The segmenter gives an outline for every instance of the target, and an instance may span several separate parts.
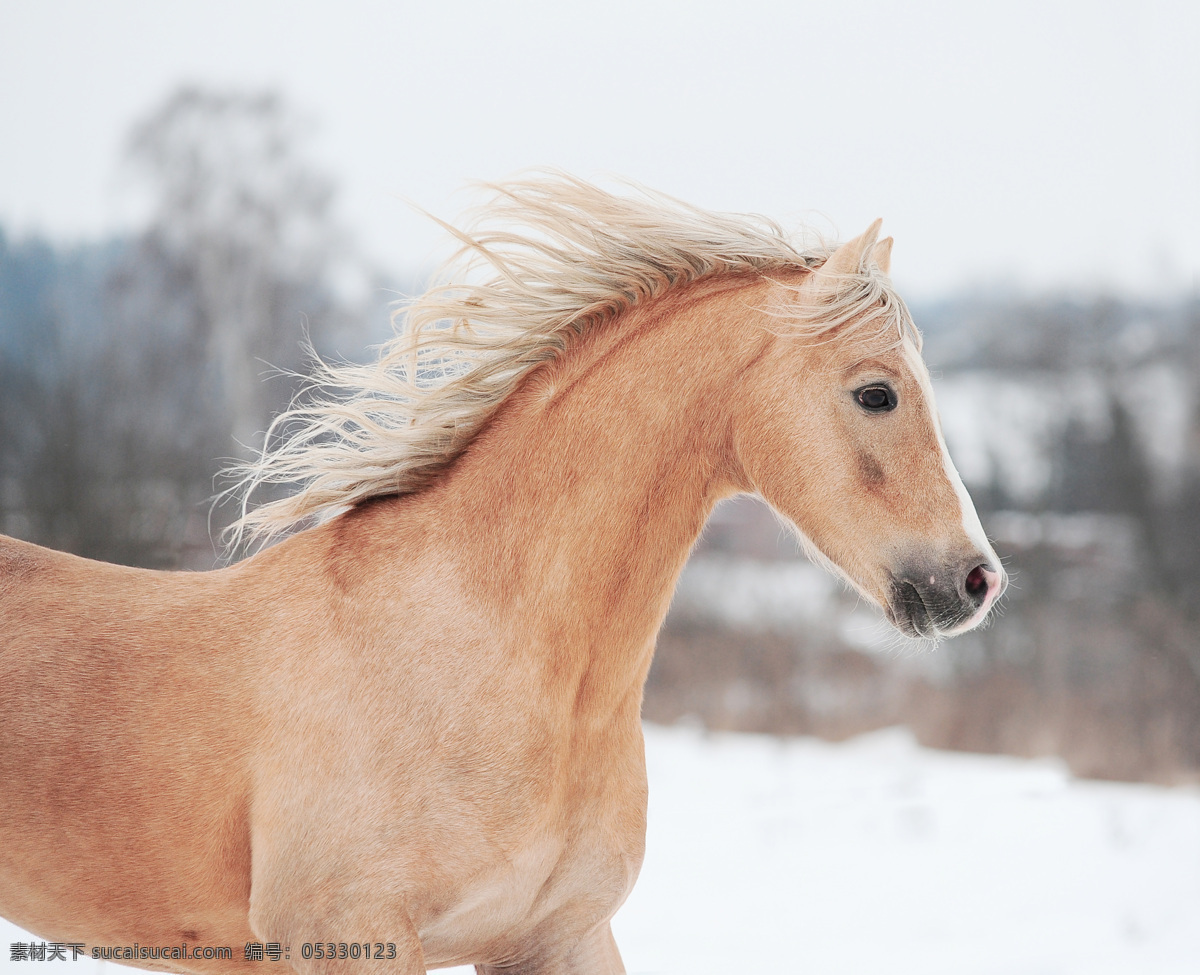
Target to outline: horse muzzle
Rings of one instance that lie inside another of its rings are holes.
[[[886,613],[891,623],[907,636],[930,639],[956,635],[981,624],[1008,583],[1002,569],[976,553],[955,565],[940,564],[935,567],[909,562],[890,576]]]

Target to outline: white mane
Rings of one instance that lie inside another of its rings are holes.
[[[331,364],[316,358],[311,387],[305,399],[272,421],[261,457],[230,472],[237,477],[242,513],[230,529],[231,545],[269,538],[371,498],[418,491],[454,460],[531,369],[562,354],[569,340],[674,287],[719,274],[811,270],[821,266],[833,248],[799,249],[772,220],[756,216],[711,213],[643,189],[619,197],[573,177],[551,174],[487,187],[492,197],[462,229],[442,224],[461,244],[426,293],[393,314],[394,336],[369,365]],[[905,308],[877,267],[867,264],[846,280],[818,319],[788,324],[821,335],[843,325],[876,322],[881,332],[920,341]],[[253,508],[251,494],[265,484],[299,485],[295,494]],[[487,274],[480,284],[467,283],[482,270]]]

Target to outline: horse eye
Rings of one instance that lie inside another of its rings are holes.
[[[896,395],[890,387],[876,384],[864,387],[858,390],[855,395],[856,399],[860,406],[869,412],[877,413],[891,411],[896,407],[898,402]]]

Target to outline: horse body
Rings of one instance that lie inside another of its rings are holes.
[[[132,944],[129,933],[146,933],[145,943],[179,943],[181,931],[214,927],[236,916],[249,882],[230,869],[249,847],[245,813],[248,790],[247,741],[252,738],[253,690],[247,678],[236,598],[227,600],[238,570],[199,574],[157,573],[100,564],[10,540],[0,541],[0,666],[2,670],[0,772],[6,784],[0,803],[0,913],[48,937],[106,945]],[[165,917],[179,917],[179,925],[163,927]]]
[[[607,923],[633,886],[642,858],[647,802],[639,707],[655,639],[683,563],[715,502],[740,491],[758,491],[804,531],[812,544],[900,625],[950,632],[979,622],[1003,585],[999,567],[946,465],[923,369],[910,343],[855,333],[828,343],[788,334],[771,308],[787,306],[802,319],[820,292],[808,267],[772,275],[712,274],[618,313],[527,373],[441,474],[419,492],[374,497],[231,568],[189,575],[108,567],[11,541],[0,547],[1,774],[31,787],[0,792],[0,911],[42,935],[99,944],[288,944],[297,971],[416,971],[454,963],[525,972],[618,972],[622,966]],[[394,960],[299,958],[302,943],[394,943]],[[873,416],[853,396],[885,383],[904,409]],[[827,261],[861,267],[874,246],[873,234],[846,245]],[[193,971],[240,970],[235,962],[175,962]]]

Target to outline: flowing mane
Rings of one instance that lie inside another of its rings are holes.
[[[227,472],[237,478],[240,515],[229,530],[231,549],[245,542],[264,541],[372,498],[417,492],[456,459],[530,370],[561,355],[572,341],[630,309],[671,289],[715,275],[810,271],[820,268],[834,248],[820,244],[804,249],[771,220],[755,215],[713,213],[636,186],[632,195],[619,196],[561,173],[484,186],[492,198],[472,213],[462,229],[437,220],[460,244],[423,296],[401,304],[393,315],[394,335],[367,365],[328,363],[317,358],[306,395],[272,421],[259,458]],[[790,327],[819,336],[845,325],[855,330],[870,322],[894,343],[907,336],[919,346],[921,340],[904,305],[878,267],[864,260],[817,316],[795,321],[780,313]],[[250,503],[255,490],[269,484],[297,485],[296,493],[256,506]]]

